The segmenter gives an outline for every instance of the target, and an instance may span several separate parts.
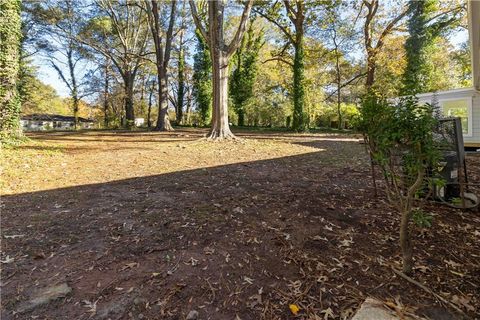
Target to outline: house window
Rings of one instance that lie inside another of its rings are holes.
[[[455,99],[441,100],[440,103],[444,116],[449,117],[460,117],[461,119],[463,135],[466,136],[472,136],[472,99],[470,96],[469,98]]]

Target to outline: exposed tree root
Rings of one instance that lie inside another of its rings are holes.
[[[208,134],[206,137],[207,142],[208,141],[216,141],[214,142],[223,141],[235,141],[242,140],[233,134],[229,128],[227,129],[212,129]]]

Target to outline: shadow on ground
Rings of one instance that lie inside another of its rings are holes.
[[[432,298],[417,288],[394,277],[389,266],[397,266],[396,220],[382,199],[374,201],[363,147],[354,142],[315,141],[308,144],[319,148],[317,152],[295,156],[185,171],[119,181],[7,196],[2,198],[2,251],[12,262],[4,264],[2,270],[2,319],[39,317],[54,319],[184,319],[191,310],[199,311],[200,319],[291,319],[288,303],[297,303],[305,316],[323,316],[328,308],[337,317],[349,317],[366,296],[378,296],[384,299],[402,295],[404,303],[418,306],[435,304]],[[66,282],[73,290],[68,296],[24,313],[14,314],[21,304],[41,288]],[[472,241],[467,234],[457,234],[453,239],[439,240],[437,231],[433,230],[416,240],[437,246],[434,258],[418,252],[417,264],[428,258],[432,269],[445,267],[440,257],[450,251],[444,243]],[[420,275],[427,278],[441,277],[442,284],[457,286],[458,279],[445,277],[443,273]],[[474,286],[463,282],[461,290],[472,294],[474,300],[479,298]],[[459,260],[478,249],[465,248],[456,253]],[[465,217],[452,210],[446,222]],[[467,278],[475,276],[469,268]]]

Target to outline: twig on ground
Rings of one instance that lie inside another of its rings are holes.
[[[420,288],[434,296],[437,299],[448,305],[454,309],[460,314],[461,314],[463,318],[467,318],[467,317],[464,312],[451,302],[447,300],[438,294],[437,294],[422,284],[403,273],[397,270],[392,267],[392,271],[397,275],[408,281],[413,284],[414,284]]]

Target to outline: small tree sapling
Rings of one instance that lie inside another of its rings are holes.
[[[413,248],[411,240],[411,229],[410,222],[419,202],[418,194],[432,184],[428,182],[440,155],[434,143],[433,133],[438,121],[434,118],[432,105],[426,104],[419,104],[415,97],[407,97],[393,103],[373,92],[369,92],[362,101],[360,127],[364,135],[368,150],[373,160],[381,169],[385,182],[385,189],[388,200],[401,215],[400,232],[400,243],[403,259],[403,273],[411,273],[413,266]]]

